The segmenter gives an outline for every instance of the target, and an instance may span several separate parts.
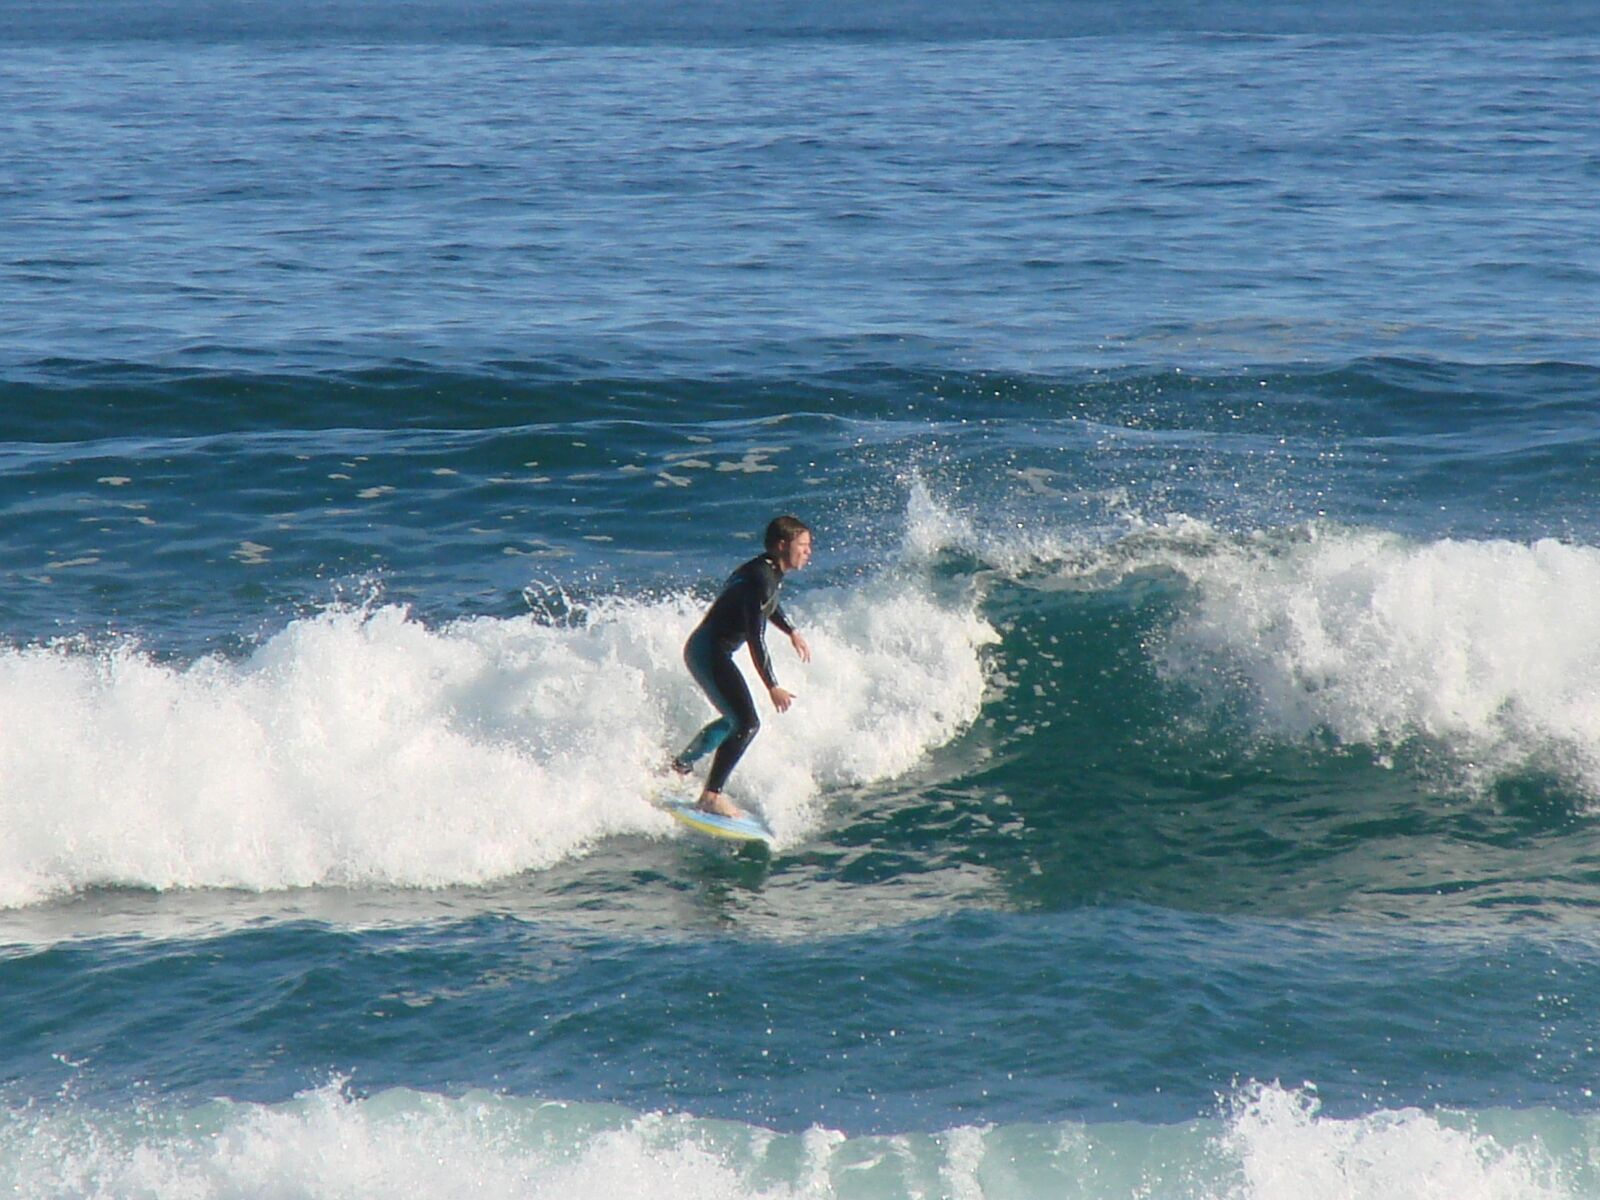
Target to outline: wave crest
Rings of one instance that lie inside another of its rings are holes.
[[[1093,1198],[1158,1195],[1176,1200],[1298,1200],[1446,1196],[1461,1200],[1560,1200],[1586,1194],[1594,1172],[1584,1149],[1594,1137],[1594,1119],[1550,1112],[1454,1114],[1388,1109],[1344,1120],[1322,1116],[1313,1093],[1266,1084],[1243,1089],[1228,1116],[1172,1126],[1059,1124],[959,1127],[935,1133],[853,1137],[820,1127],[785,1135],[752,1125],[477,1093],[455,1098],[401,1089],[353,1100],[334,1083],[277,1106],[218,1102],[188,1112],[84,1113],[19,1109],[0,1119],[0,1180],[28,1195],[227,1199],[273,1193],[316,1196],[423,1194],[440,1197],[558,1197],[568,1200],[625,1195],[751,1200],[800,1198],[1077,1196]]]
[[[552,865],[615,833],[665,836],[672,823],[643,801],[660,786],[660,764],[712,712],[681,666],[680,647],[699,615],[699,603],[680,595],[657,601],[618,599],[596,605],[579,621],[558,626],[531,619],[474,618],[431,629],[398,607],[332,611],[295,621],[241,661],[210,656],[183,666],[158,661],[138,647],[0,649],[0,903],[13,906],[95,886],[272,889],[321,886],[435,887],[479,882]],[[767,722],[734,783],[763,809],[782,841],[794,841],[815,825],[823,790],[898,774],[975,717],[984,691],[980,649],[994,634],[976,613],[943,608],[911,584],[883,582],[844,594],[811,593],[805,605],[815,661],[806,668],[775,646],[786,683],[802,697],[790,713]]]

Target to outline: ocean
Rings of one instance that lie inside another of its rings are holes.
[[[1597,1197],[1600,1177],[1600,14],[1589,5],[1476,3],[1446,14],[1359,3],[612,3],[0,2],[0,1189],[14,1196],[172,1200],[408,1197],[1268,1200]],[[771,642],[793,709],[770,713],[729,789],[776,831],[770,854],[695,838],[657,809],[665,762],[712,713],[681,663],[682,641],[772,515],[810,522],[817,554],[783,589],[814,660]]]

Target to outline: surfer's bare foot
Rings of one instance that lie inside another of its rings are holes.
[[[680,776],[686,776],[690,774],[692,770],[691,765],[675,757],[669,761],[668,767],[671,771]]]
[[[730,802],[721,793],[708,791],[701,794],[696,806],[699,810],[735,819],[743,817],[743,812]]]

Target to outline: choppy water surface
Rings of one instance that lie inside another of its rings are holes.
[[[0,188],[0,568],[0,1179],[26,1195],[1345,1196],[1576,1197],[1594,1193],[1600,674],[1600,365],[1594,357],[1597,40],[1577,16],[1467,12],[1446,28],[1397,28],[1369,12],[1218,14],[1214,29],[1154,9],[1016,36],[1035,13],[773,17],[692,8],[672,28],[541,7],[468,31],[459,16],[336,7],[297,26],[191,4],[109,14],[92,37],[75,9],[27,11],[0,47],[0,135],[14,169]],[[797,706],[767,720],[733,787],[779,834],[770,857],[694,841],[648,804],[664,760],[708,714],[679,650],[718,583],[780,510],[816,525],[818,557],[784,592],[816,659],[774,653]]]

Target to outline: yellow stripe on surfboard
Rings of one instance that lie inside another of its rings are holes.
[[[713,837],[738,842],[756,841],[770,843],[774,835],[752,817],[730,818],[700,810],[690,803],[672,802],[665,806],[674,819],[697,832]]]

